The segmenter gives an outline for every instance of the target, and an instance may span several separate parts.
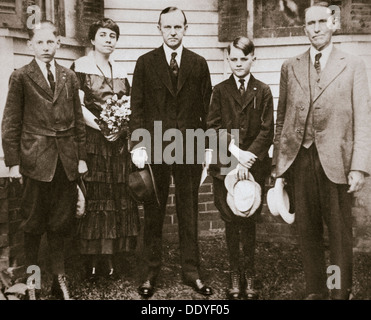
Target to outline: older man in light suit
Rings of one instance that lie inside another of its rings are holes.
[[[370,172],[371,140],[371,108],[366,69],[361,59],[344,53],[333,47],[332,40],[333,28],[331,12],[322,2],[307,9],[305,17],[305,32],[311,43],[311,48],[303,54],[284,62],[281,72],[280,91],[274,144],[273,167],[273,175],[277,178],[288,179],[293,186],[293,193],[299,237],[302,250],[307,299],[320,299],[327,298],[324,240],[323,242],[323,218],[328,227],[331,265],[340,267],[340,288],[336,287],[331,291],[331,299],[349,299],[352,285],[352,228],[351,205],[352,194],[362,188],[365,178]]]

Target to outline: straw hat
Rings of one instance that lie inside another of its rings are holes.
[[[267,195],[267,202],[269,210],[272,215],[276,216],[280,215],[285,222],[289,224],[293,223],[295,219],[295,213],[289,213],[290,208],[290,204],[289,197],[287,192],[284,188],[285,184],[283,178],[277,178],[274,187],[268,190]]]
[[[227,203],[230,208],[235,215],[243,217],[249,217],[254,214],[259,207],[261,203],[261,188],[259,184],[255,182],[253,175],[249,172],[247,180],[239,180],[237,176],[237,168],[227,174],[224,182],[227,190]]]

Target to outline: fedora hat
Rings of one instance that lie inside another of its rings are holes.
[[[151,166],[148,163],[144,168],[133,172],[129,174],[128,185],[130,193],[132,197],[136,202],[140,203],[144,203],[155,202],[160,208],[160,203],[157,189],[152,170]]]
[[[227,203],[233,213],[238,216],[245,217],[249,217],[254,214],[259,207],[261,203],[261,188],[259,184],[254,181],[253,175],[249,172],[247,180],[239,180],[237,176],[237,168],[227,174],[224,182],[227,190]]]
[[[276,216],[280,215],[285,222],[289,224],[293,223],[295,219],[295,213],[289,213],[290,208],[290,204],[289,197],[287,192],[284,188],[285,184],[283,178],[277,178],[274,187],[268,190],[267,195],[267,204],[270,211],[272,215]]]

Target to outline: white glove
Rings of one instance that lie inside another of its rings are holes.
[[[209,167],[211,163],[212,159],[212,155],[213,151],[212,149],[205,149],[204,160],[204,164],[207,169],[209,169]]]
[[[142,148],[138,148],[131,151],[132,163],[133,161],[134,165],[140,169],[144,168],[146,161],[147,163],[148,157],[148,156],[145,148],[143,146]]]
[[[245,151],[241,149],[235,145],[235,141],[236,140],[232,139],[228,149],[232,154],[235,158],[236,157],[240,164],[250,169],[255,162],[257,158],[257,156],[251,152],[247,151]]]

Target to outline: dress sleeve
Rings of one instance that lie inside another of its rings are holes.
[[[70,69],[74,71],[76,75],[78,80],[79,86],[80,89],[83,90],[85,83],[85,74],[80,72],[76,72],[75,67],[76,67],[75,62],[73,62],[70,68]]]

